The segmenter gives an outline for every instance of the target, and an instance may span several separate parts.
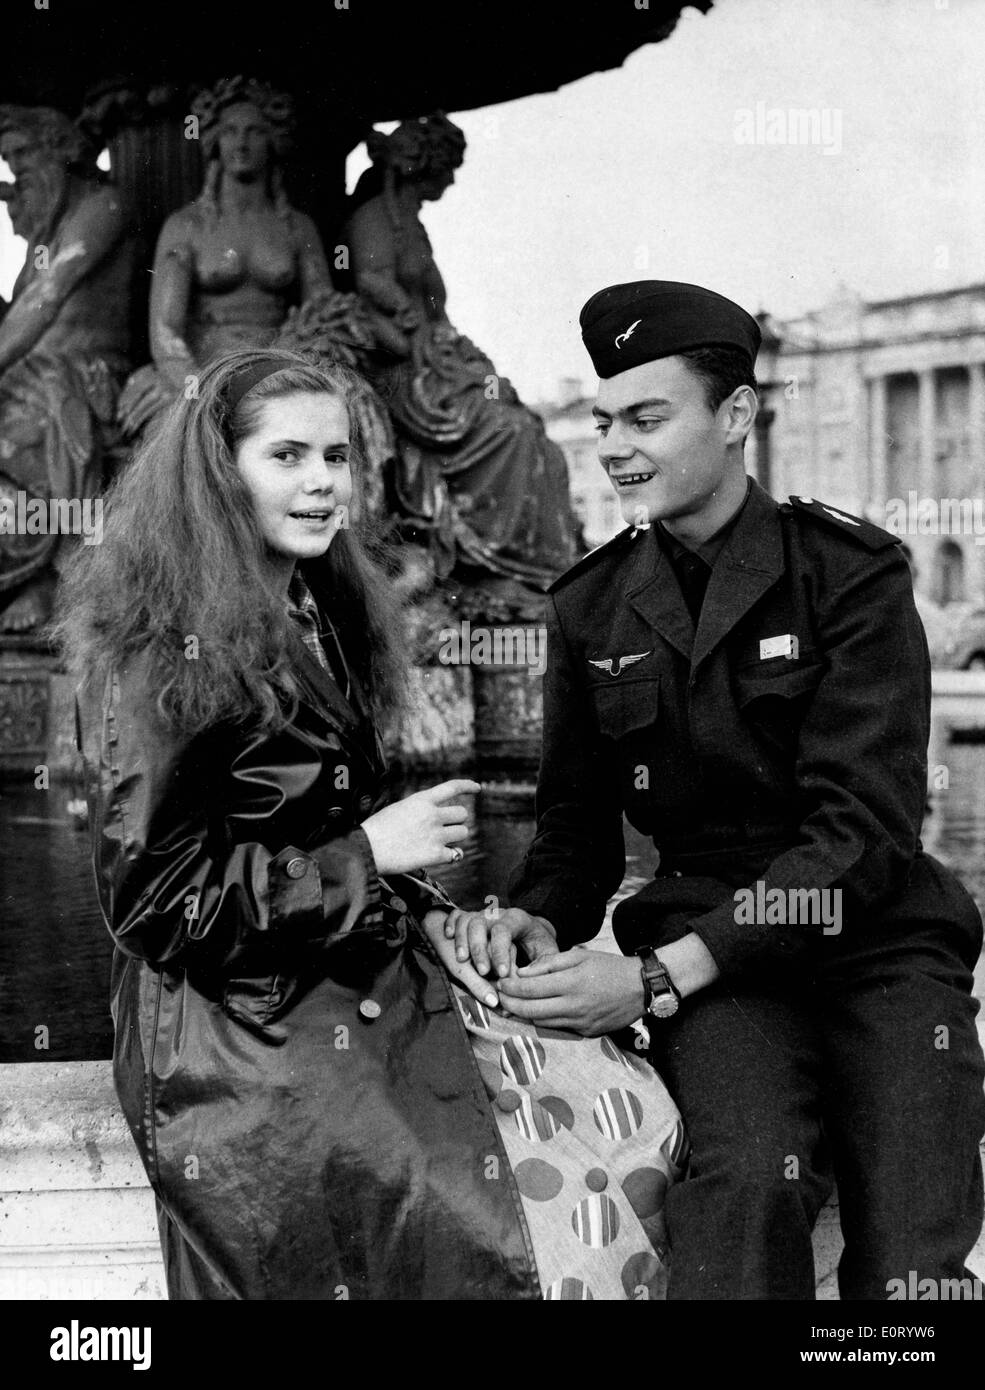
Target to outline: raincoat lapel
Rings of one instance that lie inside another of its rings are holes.
[[[331,674],[323,668],[298,637],[290,643],[295,669],[303,693],[311,707],[320,714],[347,745],[360,753],[371,764],[382,764],[383,760],[381,741],[370,716],[363,692],[354,675],[350,672],[353,703],[346,699]]]

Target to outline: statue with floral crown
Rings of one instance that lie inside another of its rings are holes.
[[[129,433],[134,436],[193,379],[201,366],[222,351],[243,345],[267,345],[276,338],[291,308],[331,282],[320,238],[312,220],[290,205],[283,187],[281,167],[295,125],[291,97],[253,79],[236,76],[198,93],[191,106],[205,165],[203,188],[195,199],[166,218],[158,239],[151,280],[149,335],[153,363],[131,378],[121,404],[121,416]]]

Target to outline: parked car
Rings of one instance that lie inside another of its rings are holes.
[[[976,606],[960,618],[955,625],[943,650],[944,664],[952,669],[985,671],[985,607]]]

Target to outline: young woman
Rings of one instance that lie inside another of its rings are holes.
[[[663,1288],[662,1193],[683,1157],[679,1117],[654,1072],[604,1040],[558,1035],[505,1018],[489,983],[456,961],[441,926],[452,904],[424,870],[460,859],[468,828],[463,799],[477,784],[456,779],[389,804],[378,728],[400,709],[401,623],[382,575],[345,523],[359,462],[350,435],[346,376],[284,351],[232,352],[203,370],[196,397],[176,404],[110,496],[102,546],[77,553],[65,578],[60,636],[80,677],[79,718],[100,903],[117,945],[112,983],[116,1088],[157,1197],[168,1286],[173,1298],[517,1299],[659,1297]]]

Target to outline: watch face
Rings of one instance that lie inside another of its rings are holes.
[[[672,992],[668,991],[653,998],[650,1005],[649,1011],[651,1015],[657,1018],[669,1018],[678,1011],[679,1004]]]

